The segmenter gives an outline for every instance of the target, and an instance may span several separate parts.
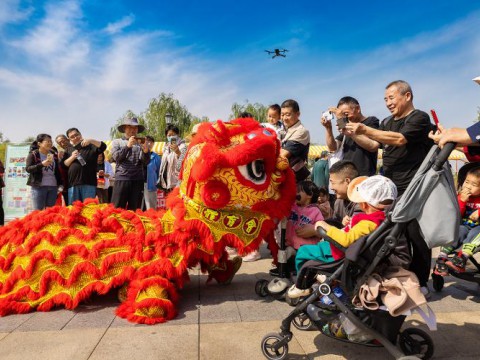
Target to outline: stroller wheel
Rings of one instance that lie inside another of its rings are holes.
[[[288,342],[289,340],[277,333],[270,333],[265,336],[262,340],[262,350],[263,354],[267,359],[272,360],[281,360],[286,358],[288,354]],[[280,341],[288,340],[283,344],[278,347]]]
[[[306,331],[314,330],[316,328],[315,326],[310,319],[307,314],[303,313],[301,313],[294,318],[292,322],[295,328],[299,330]]]
[[[439,292],[443,289],[444,285],[444,278],[443,276],[432,273],[432,284],[435,291]]]
[[[264,279],[260,279],[262,280],[258,280],[255,285],[255,292],[258,296],[263,297],[265,297],[269,294],[268,289],[268,285],[269,281]]]
[[[299,303],[300,299],[301,298],[292,298],[288,295],[288,291],[286,294],[285,292],[285,300],[287,304],[294,307],[295,306]]]
[[[407,328],[400,334],[399,339],[399,344],[402,351],[407,355],[414,355],[422,359],[430,359],[434,352],[434,345],[432,340],[430,336],[424,331],[420,329],[416,328]]]

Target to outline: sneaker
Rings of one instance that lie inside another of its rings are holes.
[[[308,296],[313,291],[309,288],[310,289],[300,289],[298,288],[294,285],[293,285],[289,288],[288,293],[288,295],[291,299]]]
[[[446,265],[456,271],[461,273],[465,272],[465,268],[467,260],[467,258],[463,255],[455,255],[451,260],[446,262]]]
[[[235,248],[226,246],[225,249],[226,250],[228,255],[230,256],[228,257],[234,257],[238,255],[237,250]]]
[[[256,250],[248,254],[242,258],[244,262],[253,262],[261,259],[261,256],[258,250]]]
[[[278,267],[274,267],[270,269],[269,272],[270,275],[276,277],[280,276]]]
[[[436,262],[436,267],[435,265],[434,273],[441,276],[447,276],[448,274],[448,266],[446,265],[446,261],[448,261],[448,258],[438,258]]]

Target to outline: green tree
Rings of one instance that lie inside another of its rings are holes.
[[[477,117],[475,121],[477,122],[480,121],[480,107],[477,107]]]
[[[145,120],[146,134],[153,136],[156,141],[164,141],[166,125],[165,115],[168,113],[172,115],[172,123],[178,127],[180,131],[180,135],[184,137],[189,134],[194,124],[200,122],[201,119],[192,115],[185,106],[180,103],[172,94],[161,93],[158,97],[151,99],[151,100],[147,109],[143,115]]]
[[[241,113],[246,112],[252,114],[254,118],[258,121],[262,123],[267,121],[267,114],[268,106],[258,103],[249,103],[248,100],[245,100],[245,104],[232,103],[231,112],[229,119],[234,119],[239,117]]]
[[[30,136],[26,138],[23,141],[23,143],[31,144],[32,142],[36,140],[36,137],[32,136]]]

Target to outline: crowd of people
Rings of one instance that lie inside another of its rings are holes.
[[[326,262],[342,257],[342,250],[323,243],[316,229],[321,227],[345,249],[360,236],[370,232],[382,221],[383,210],[392,202],[403,194],[434,142],[442,146],[450,140],[463,144],[477,142],[480,137],[480,124],[466,130],[437,128],[431,122],[427,113],[414,107],[412,89],[406,81],[398,80],[390,83],[385,87],[384,102],[391,115],[381,121],[376,117],[364,115],[358,100],[350,96],[343,97],[323,114],[319,122],[325,128],[327,151],[323,151],[311,169],[308,165],[310,134],[300,120],[300,107],[297,101],[290,99],[268,107],[265,127],[275,132],[281,144],[281,155],[287,158],[297,181],[297,196],[287,223],[287,244],[297,272],[301,272],[302,264],[312,258]],[[152,151],[155,140],[152,136],[139,136],[145,129],[136,118],[126,118],[117,129],[123,136],[112,141],[109,159],[105,157],[106,143],[93,139],[84,139],[78,128],[71,128],[55,138],[55,147],[49,134],[39,134],[32,145],[26,161],[29,175],[27,183],[31,187],[34,210],[39,210],[55,205],[61,195],[68,206],[75,201],[97,198],[100,203],[111,202],[114,206],[132,210],[141,209],[155,209],[157,205],[157,189],[161,189],[167,194],[179,184],[179,173],[187,151],[187,144],[176,125],[167,125],[165,132],[166,144],[162,157]],[[399,251],[404,265],[417,275],[420,284],[426,291],[430,270],[431,251],[424,242],[417,221],[411,221],[402,236],[406,251]],[[461,270],[464,259],[446,262],[448,253],[463,245],[460,256],[472,256],[478,229],[462,224],[461,239],[454,239],[451,247],[443,248],[438,262],[440,270],[445,271],[445,264]],[[474,209],[467,217],[478,226],[480,202],[480,177],[478,170],[468,174],[465,187],[459,192],[459,204],[465,208]],[[304,293],[308,288],[302,279],[291,290],[293,296]],[[380,176],[377,166],[378,150],[383,149],[383,164]],[[245,256],[244,261],[260,260],[260,253],[256,251]],[[356,197],[348,193],[356,188],[361,194]],[[367,188],[376,189],[377,195],[369,193]],[[3,224],[3,209],[0,218]],[[253,117],[247,113],[242,117]]]

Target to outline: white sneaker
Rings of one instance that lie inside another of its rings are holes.
[[[313,291],[309,288],[310,289],[300,289],[298,288],[294,285],[293,285],[289,288],[288,292],[288,296],[293,299],[293,298],[304,297],[310,295],[311,291]]]
[[[248,254],[242,258],[244,262],[253,262],[261,259],[261,256],[258,250],[256,250]]]
[[[237,250],[235,248],[226,246],[225,248],[229,256],[230,257],[234,257],[238,255]]]

